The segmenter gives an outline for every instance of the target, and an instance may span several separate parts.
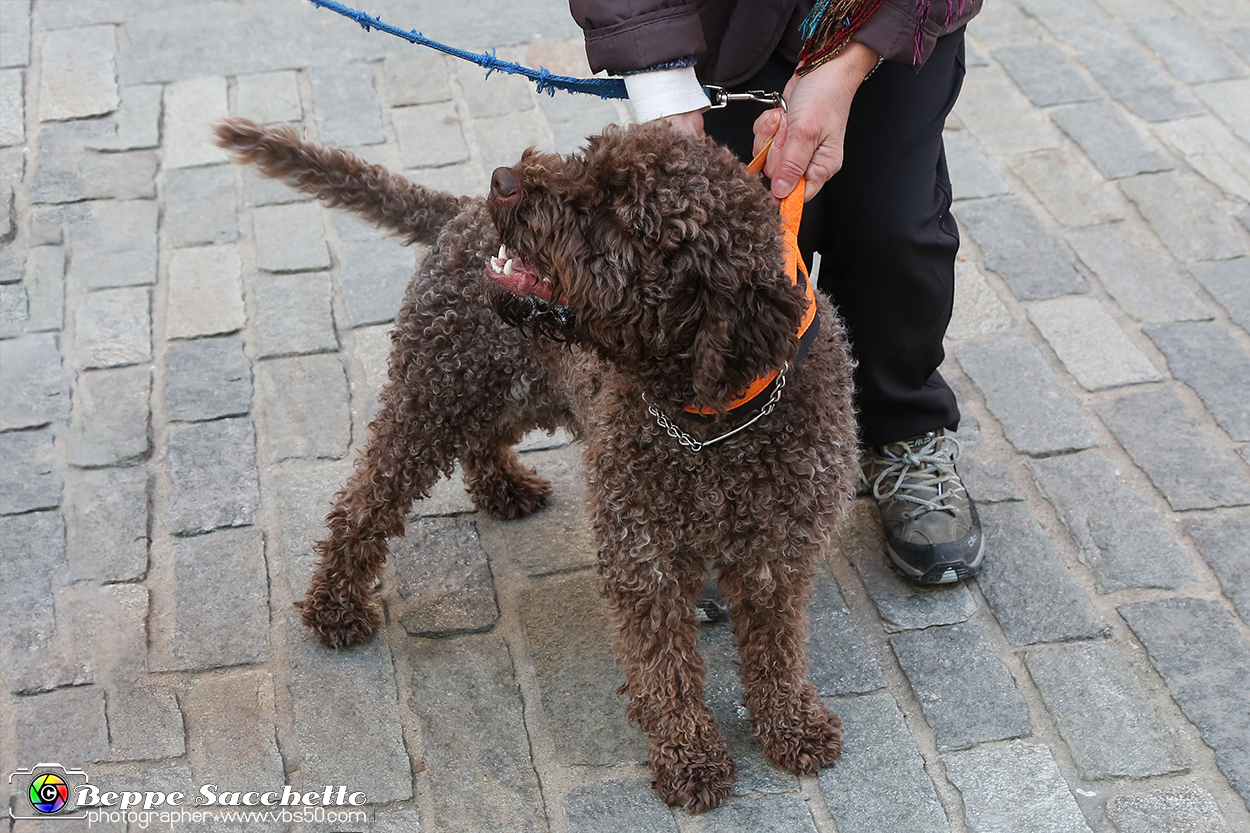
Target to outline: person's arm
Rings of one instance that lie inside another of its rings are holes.
[[[635,117],[640,123],[663,117],[679,129],[702,135],[702,111],[708,107],[708,101],[694,72],[692,56],[706,50],[702,28],[695,3],[691,0],[570,0],[570,12],[584,32],[587,58],[592,70],[623,75]]]

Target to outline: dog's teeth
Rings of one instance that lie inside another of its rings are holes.
[[[510,276],[514,274],[515,270],[514,268],[514,264],[512,259],[507,259],[505,263],[503,269],[503,274]]]
[[[505,245],[501,244],[498,254],[498,259],[505,260],[507,257],[507,251]]]

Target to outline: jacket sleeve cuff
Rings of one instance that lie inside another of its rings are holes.
[[[693,66],[649,72],[642,72],[624,76],[624,80],[635,117],[638,122],[644,122],[670,115],[708,109],[710,103],[697,78]]]
[[[875,13],[856,30],[851,39],[867,46],[885,59],[911,64],[915,62],[915,46],[916,24],[912,10],[913,6],[909,1],[905,6],[895,0],[885,0]],[[932,49],[935,38],[927,32],[922,32],[922,60]]]

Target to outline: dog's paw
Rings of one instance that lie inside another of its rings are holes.
[[[347,603],[332,599],[322,591],[310,590],[308,597],[295,605],[300,609],[303,623],[314,631],[323,644],[331,648],[339,648],[368,641],[382,623],[376,603],[366,600],[354,603]]]
[[[550,482],[531,471],[525,476],[498,479],[474,484],[469,490],[473,502],[480,510],[502,520],[513,520],[526,517],[543,508],[553,493],[553,487]]]
[[[735,766],[726,749],[722,746],[708,751],[692,760],[691,750],[678,750],[677,754],[662,763],[653,760],[652,767],[654,776],[653,787],[659,797],[669,805],[680,806],[692,813],[698,814],[714,808],[723,803],[729,795],[736,776]]]
[[[766,757],[777,767],[799,776],[815,775],[819,770],[831,764],[840,757],[842,744],[842,728],[840,719],[821,706],[816,714],[806,715],[804,720],[795,725],[767,732],[764,737],[763,750]]]

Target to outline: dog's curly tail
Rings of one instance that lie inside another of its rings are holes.
[[[265,176],[281,180],[292,187],[315,196],[330,206],[345,208],[380,226],[402,235],[407,243],[433,243],[441,228],[459,212],[468,198],[432,190],[412,182],[379,166],[368,163],[348,151],[317,145],[302,139],[295,127],[286,124],[263,126],[244,118],[234,117],[218,121],[214,127],[216,144],[230,151],[236,162],[256,165]]]

